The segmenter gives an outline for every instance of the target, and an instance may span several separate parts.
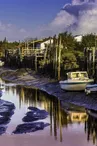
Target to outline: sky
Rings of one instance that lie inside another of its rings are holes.
[[[39,29],[45,25],[46,25],[52,21],[56,15],[58,11],[62,8],[65,3],[69,2],[69,0],[0,0],[0,39],[2,39],[6,36],[8,40],[21,40],[27,37],[38,37],[38,29]]]
[[[73,0],[73,3],[71,2],[72,0],[0,0],[0,40],[5,38],[6,36],[7,40],[12,41],[16,40],[17,41],[26,39],[24,38],[33,37],[31,38],[39,37],[37,38],[44,37],[52,36],[54,35],[67,30],[72,32],[74,34],[88,33],[97,31],[96,27],[97,25],[96,18],[97,20],[97,8],[96,1],[94,5],[94,3],[87,3],[89,2],[82,3],[78,3],[79,0]]]

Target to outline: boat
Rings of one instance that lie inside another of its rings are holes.
[[[86,112],[78,111],[68,111],[68,120],[69,120],[73,122],[85,122],[88,118],[88,116]]]
[[[4,62],[0,60],[0,66],[1,68],[4,64]]]
[[[59,82],[61,89],[69,91],[81,91],[85,90],[85,89],[88,83],[89,84],[90,84],[94,82],[94,79],[91,79],[88,77],[88,73],[85,71],[79,71],[75,72],[68,72],[67,75],[67,80],[59,81]]]
[[[87,85],[85,89],[85,91],[86,95],[93,93],[97,93],[97,84],[93,84],[91,85]]]

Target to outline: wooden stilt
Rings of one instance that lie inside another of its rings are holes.
[[[55,60],[55,77],[57,77],[57,71],[58,67],[57,69],[58,65],[58,40],[57,38],[57,43],[55,49],[56,49]]]
[[[60,80],[60,76],[61,66],[61,36],[59,36],[59,40],[58,49],[58,80]]]
[[[35,56],[35,70],[37,73],[37,56]]]

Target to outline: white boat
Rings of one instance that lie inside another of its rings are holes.
[[[63,89],[69,91],[80,91],[85,90],[85,89],[88,83],[89,84],[90,84],[94,82],[94,80],[93,79],[89,79],[88,75],[86,71],[78,71],[76,72],[71,72],[67,73],[67,80],[61,81],[59,82],[61,89]]]
[[[0,60],[0,66],[3,66],[4,64],[4,62]]]

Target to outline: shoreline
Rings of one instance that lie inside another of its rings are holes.
[[[31,70],[30,69],[26,70],[24,69],[12,70],[8,68],[0,68],[0,75],[3,80],[14,83],[17,85],[26,86],[24,87],[32,88],[36,88],[46,93],[59,99],[61,103],[63,109],[64,108],[70,108],[70,104],[86,108],[86,109],[90,109],[97,110],[97,99],[96,94],[86,96],[84,92],[67,92],[61,89],[58,82],[53,79],[47,78],[41,75],[37,75]]]

